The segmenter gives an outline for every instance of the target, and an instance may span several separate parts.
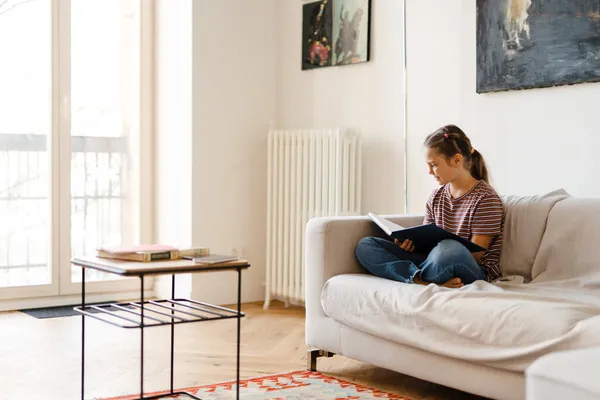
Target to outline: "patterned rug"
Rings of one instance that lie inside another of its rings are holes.
[[[289,373],[265,376],[251,379],[240,380],[240,398],[244,400],[300,400],[304,399],[323,400],[340,400],[351,399],[355,400],[372,399],[384,399],[409,400],[398,395],[359,385],[321,374],[317,372],[309,372],[304,370]],[[194,387],[182,389],[204,399],[210,400],[235,399],[236,391],[235,381]],[[129,400],[139,398],[135,395],[119,397],[101,400]],[[189,396],[181,396],[176,399],[189,400]],[[145,396],[156,395],[166,392],[156,392]],[[169,396],[164,399],[175,399]]]

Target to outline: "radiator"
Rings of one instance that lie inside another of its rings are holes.
[[[329,130],[269,130],[268,142],[267,228],[266,271],[266,291],[264,308],[268,308],[272,300],[281,300],[287,305],[304,305],[304,231],[307,223],[312,217],[355,215],[359,215],[361,208],[361,149],[359,136],[353,132],[336,129]]]

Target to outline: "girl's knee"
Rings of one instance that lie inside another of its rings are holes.
[[[457,261],[464,260],[468,259],[471,255],[468,249],[464,245],[457,241],[451,239],[447,239],[442,241],[436,246],[432,252],[434,253],[433,256],[438,261],[446,263],[452,263]]]
[[[358,243],[355,248],[355,255],[360,258],[360,256],[369,252],[376,246],[377,246],[377,239],[379,238],[373,237],[363,237]]]
[[[441,241],[438,245],[442,251],[448,255],[454,255],[463,256],[470,253],[466,246],[459,242],[455,240],[449,239]]]
[[[357,245],[356,248],[361,248],[370,247],[374,246],[376,242],[375,239],[377,238],[373,237],[365,237],[361,239],[360,240]]]
[[[446,249],[454,250],[459,248],[462,247],[466,247],[457,241],[452,239],[447,239],[440,241],[437,245]]]

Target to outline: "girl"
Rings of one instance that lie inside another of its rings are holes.
[[[499,265],[504,219],[503,203],[488,181],[488,172],[483,158],[479,152],[473,148],[469,139],[461,129],[454,125],[447,125],[430,134],[425,140],[426,156],[429,172],[441,186],[433,192],[426,204],[424,224],[434,223],[487,249],[485,252],[471,253],[465,246],[454,240],[443,240],[428,254],[419,254],[414,252],[414,244],[409,240],[392,242],[386,239],[371,237],[361,239],[355,250],[355,255],[362,266],[374,275],[406,283],[428,284],[432,283],[451,288],[458,288],[478,280],[491,281],[501,276]]]

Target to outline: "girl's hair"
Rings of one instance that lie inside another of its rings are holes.
[[[447,160],[457,154],[461,154],[464,159],[465,165],[475,179],[483,180],[489,183],[489,176],[487,167],[484,158],[478,151],[473,148],[470,140],[462,130],[457,125],[446,125],[427,136],[424,143],[425,146],[435,150],[444,156]]]

